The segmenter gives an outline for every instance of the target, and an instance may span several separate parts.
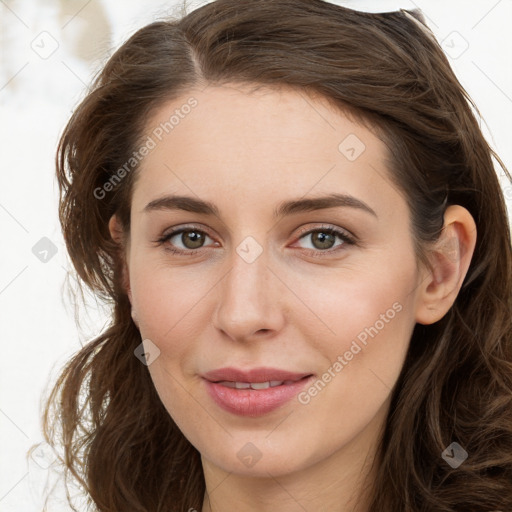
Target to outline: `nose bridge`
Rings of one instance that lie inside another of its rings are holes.
[[[277,330],[282,320],[276,293],[276,287],[270,283],[274,276],[268,267],[269,262],[268,251],[252,237],[246,237],[238,246],[234,247],[231,257],[231,268],[222,281],[219,302],[216,310],[215,319],[216,327],[222,330],[231,337],[237,339],[243,339],[250,336],[260,330]]]

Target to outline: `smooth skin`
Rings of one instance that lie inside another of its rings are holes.
[[[125,283],[142,340],[149,340],[161,351],[148,368],[162,403],[186,437],[200,451],[207,489],[201,512],[228,512],[367,511],[368,496],[362,481],[373,477],[371,467],[389,407],[391,390],[399,377],[415,323],[430,324],[442,318],[453,304],[467,272],[476,242],[476,227],[470,212],[458,205],[447,207],[443,235],[431,252],[432,271],[417,263],[410,226],[410,213],[402,192],[392,184],[385,163],[388,148],[368,129],[329,105],[324,99],[288,88],[261,88],[254,92],[244,84],[224,84],[194,90],[160,107],[146,125],[148,135],[192,96],[199,102],[143,159],[133,191],[130,236],[124,241],[118,218],[113,216],[109,225],[113,239],[125,244],[126,264]],[[208,396],[201,373],[230,365],[243,369],[267,366],[322,376],[366,329],[375,326],[383,313],[389,319],[306,405],[294,399],[274,411],[254,419],[225,412]],[[333,193],[348,194],[367,204],[376,214],[349,206],[298,212],[275,219],[272,214],[282,201],[315,198]],[[168,194],[185,195],[215,204],[219,215],[169,209],[143,211],[147,204]],[[239,455],[250,443],[261,458],[249,467]],[[342,142],[352,133],[363,145],[353,152]],[[355,244],[321,230],[328,226],[353,237]],[[236,249],[241,247],[262,253],[250,263]],[[190,229],[159,244],[156,240],[183,226]],[[391,320],[386,314],[393,304],[401,306]],[[183,254],[170,253],[171,246]]]

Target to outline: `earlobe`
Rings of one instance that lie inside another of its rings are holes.
[[[444,217],[444,224],[442,232],[438,240],[430,250],[429,258],[432,268],[425,271],[418,288],[416,312],[416,321],[421,324],[428,325],[440,320],[448,311],[455,301],[469,268],[476,244],[477,231],[475,222],[468,210],[458,204],[447,207]]]
[[[132,319],[138,329],[139,327],[137,315],[135,310],[132,305],[131,313]],[[131,301],[131,298],[130,299]]]

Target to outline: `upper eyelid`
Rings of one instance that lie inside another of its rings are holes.
[[[161,238],[170,236],[174,236],[183,232],[188,231],[196,230],[204,233],[212,238],[213,238],[208,229],[198,225],[190,225],[186,224],[186,225],[174,227],[169,229],[169,231],[161,235]]]
[[[332,224],[323,223],[321,226],[315,227],[305,227],[300,229],[298,235],[296,235],[300,237],[306,234],[316,231],[320,231],[323,229],[327,231],[331,230],[340,232],[357,241],[358,237],[349,230],[345,228],[336,226]]]
[[[346,228],[337,226],[333,224],[325,223],[319,223],[322,225],[310,227],[303,227],[299,229],[298,235],[306,234],[310,231],[314,231],[323,229],[328,230],[338,230],[344,232],[353,237],[357,239],[356,235]],[[183,231],[191,230],[195,230],[203,232],[207,234],[212,237],[209,229],[204,227],[200,225],[190,224],[186,224],[180,225],[170,228],[168,232],[163,234],[162,236],[167,236],[171,234],[177,234]]]

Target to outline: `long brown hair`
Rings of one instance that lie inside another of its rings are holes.
[[[378,14],[362,13],[317,0],[217,0],[186,15],[144,26],[117,50],[94,81],[92,90],[76,109],[62,135],[57,156],[57,173],[61,196],[59,214],[66,245],[79,279],[112,307],[112,321],[106,330],[81,349],[63,370],[49,397],[43,420],[47,442],[62,447],[66,475],[78,481],[96,509],[102,512],[201,510],[205,488],[199,452],[186,439],[162,405],[146,367],[133,355],[142,338],[132,319],[122,274],[123,249],[110,238],[107,221],[117,212],[126,233],[130,230],[130,203],[137,165],[107,192],[104,186],[125,164],[142,141],[149,111],[199,85],[231,82],[292,88],[321,94],[344,112],[350,112],[378,133],[389,149],[389,171],[409,204],[417,257],[425,262],[428,244],[440,236],[446,206],[457,203],[468,209],[477,224],[478,240],[471,264],[454,305],[442,319],[431,325],[416,324],[402,371],[393,391],[391,404],[379,452],[379,464],[369,512],[512,510],[512,245],[505,201],[493,163],[493,157],[510,179],[508,171],[484,139],[474,113],[478,112],[453,72],[441,48],[416,10]],[[456,469],[447,464],[440,455],[454,440],[467,450],[468,458]]]

